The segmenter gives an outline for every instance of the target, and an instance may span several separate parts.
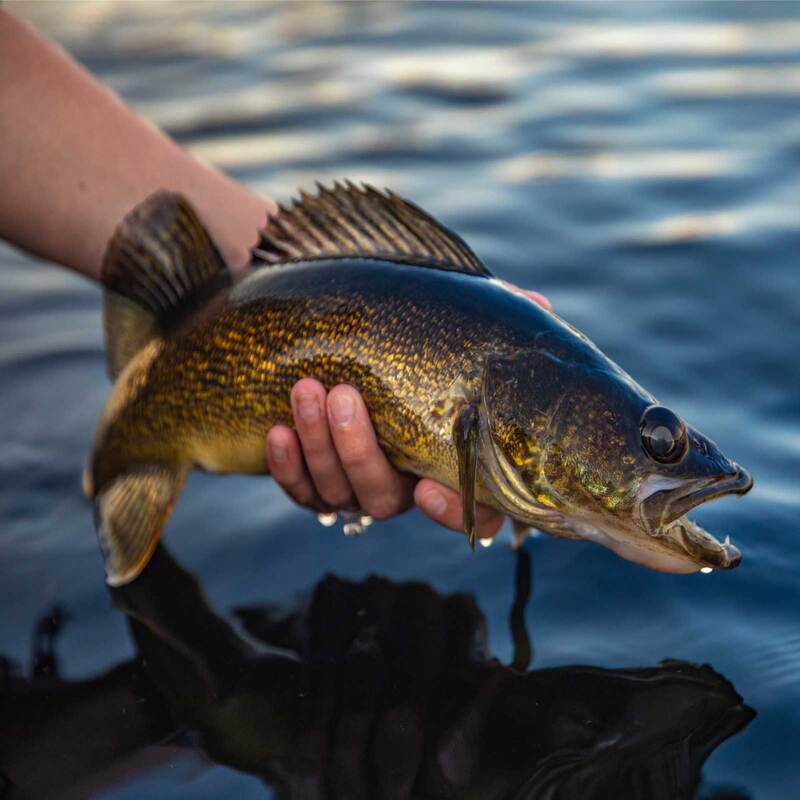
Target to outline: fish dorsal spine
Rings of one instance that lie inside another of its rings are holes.
[[[135,207],[116,229],[105,254],[101,276],[104,287],[103,309],[108,371],[115,379],[128,362],[152,339],[175,330],[191,315],[231,283],[231,276],[219,252],[192,207],[180,194],[160,190]]]
[[[348,181],[343,185],[336,182],[331,189],[318,184],[316,196],[304,192],[288,206],[280,206],[278,214],[270,218],[261,233],[259,243],[252,251],[254,266],[276,266],[312,260],[365,259],[402,263],[492,278],[493,274],[461,238],[415,205],[390,191],[383,193],[368,185],[359,187]]]

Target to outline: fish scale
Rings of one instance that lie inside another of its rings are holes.
[[[109,369],[117,380],[97,430],[85,485],[97,508],[98,530],[110,584],[129,582],[145,567],[189,469],[256,474],[267,473],[264,436],[274,424],[292,425],[291,389],[300,378],[312,376],[328,387],[349,382],[362,393],[380,444],[395,467],[437,480],[461,492],[464,528],[474,548],[476,502],[483,502],[511,516],[518,526],[533,526],[558,536],[599,541],[627,558],[670,572],[736,566],[739,552],[672,512],[723,494],[749,490],[750,476],[723,456],[715,445],[663,407],[573,327],[498,281],[460,238],[398,195],[346,185],[307,194],[268,223],[254,252],[254,270],[235,287],[210,237],[184,199],[165,192],[149,198],[122,222],[109,246],[103,270],[105,322]],[[663,448],[665,425],[672,425],[681,458],[662,459],[647,450],[643,435],[653,427]],[[651,490],[660,479],[669,481],[670,492]]]

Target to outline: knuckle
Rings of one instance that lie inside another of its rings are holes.
[[[332,455],[329,451],[324,440],[315,435],[311,435],[307,432],[300,432],[300,439],[303,456],[307,462],[312,461],[318,462],[321,466],[325,466],[324,462],[328,461]]]
[[[344,509],[350,506],[352,502],[352,495],[348,490],[337,488],[329,488],[319,493],[325,504],[330,506],[335,509],[339,510]]]
[[[399,504],[397,498],[384,492],[381,492],[368,497],[362,505],[363,510],[374,519],[379,521],[388,519],[396,515],[399,510]]]
[[[302,506],[309,506],[313,505],[314,499],[314,492],[308,482],[303,479],[293,481],[280,484],[285,492],[298,504]]]
[[[283,491],[290,494],[294,492],[299,484],[299,480],[290,473],[282,473],[275,471],[272,475],[273,478]]]

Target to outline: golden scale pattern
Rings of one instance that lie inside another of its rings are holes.
[[[312,375],[329,387],[341,382],[353,383],[364,394],[378,437],[399,467],[437,475],[454,486],[458,469],[450,435],[453,417],[446,413],[437,422],[431,408],[448,406],[448,392],[461,374],[473,371],[477,350],[485,348],[484,331],[469,332],[469,319],[455,319],[452,310],[433,299],[424,306],[401,296],[376,305],[374,298],[342,287],[341,293],[293,302],[267,298],[225,311],[196,328],[165,340],[158,357],[146,366],[147,374],[134,382],[137,398],[123,407],[102,450],[126,452],[126,460],[163,461],[182,460],[206,443],[225,442],[231,467],[238,466],[236,449],[257,448],[262,455],[265,431],[275,423],[291,424],[290,389],[299,378]],[[266,471],[263,455],[259,468],[244,471]],[[107,461],[109,471],[116,469]]]
[[[525,318],[529,302],[451,271],[491,275],[467,245],[419,209],[396,196],[350,185],[305,196],[270,222],[254,255],[268,264],[295,259],[310,262],[337,259],[339,263],[320,264],[312,277],[326,286],[308,286],[308,266],[265,267],[262,290],[195,325],[162,339],[157,354],[141,363],[140,374],[129,376],[127,398],[113,402],[119,411],[96,450],[94,482],[97,489],[131,463],[180,463],[222,471],[265,472],[264,434],[273,424],[291,424],[290,390],[299,377],[314,376],[329,388],[340,382],[352,383],[362,392],[381,443],[396,466],[458,486],[457,456],[452,439],[452,422],[461,401],[480,396],[484,360],[492,353],[530,348],[535,322],[521,338],[505,324],[508,302]],[[562,464],[541,437],[550,419],[545,414],[536,426],[517,409],[521,394],[543,393],[543,385],[532,386],[524,364],[512,365],[492,406],[507,411],[493,419],[493,434],[548,506],[548,490],[572,483],[575,465]],[[187,223],[160,241],[166,250],[192,227]],[[296,276],[280,293],[269,281],[272,274]],[[381,261],[435,264],[441,269],[398,267]],[[450,296],[466,292],[475,296],[471,309]],[[383,290],[355,278],[366,269]],[[540,473],[543,459],[551,457],[548,481]],[[492,292],[504,295],[499,307],[492,310]],[[478,498],[492,499],[480,480]]]

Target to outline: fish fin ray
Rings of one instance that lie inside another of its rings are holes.
[[[95,517],[97,533],[104,560],[108,584],[113,587],[129,583],[139,575],[150,559],[185,478],[186,469],[164,465],[144,465],[133,467],[113,480],[98,493],[95,502]]]
[[[349,181],[344,185],[336,182],[331,189],[317,183],[318,191],[315,196],[304,192],[288,206],[280,206],[278,215],[270,218],[260,233],[260,241],[252,252],[254,266],[278,266],[299,261],[356,258],[385,260],[487,277],[494,277],[487,267],[461,238],[414,204],[390,191],[381,192],[368,185],[359,187]]]
[[[231,276],[219,252],[193,209],[185,198],[173,192],[159,191],[135,207],[118,226],[107,248],[102,267],[101,279],[105,288],[103,305],[108,371],[114,379],[133,356],[154,337],[169,333],[231,283]]]
[[[105,290],[103,298],[103,311],[107,366],[109,375],[115,379],[134,356],[154,338],[161,334],[156,317],[139,304],[116,292]]]
[[[479,413],[476,405],[471,403],[464,406],[455,418],[453,429],[453,437],[457,452],[459,468],[459,485],[462,502],[462,524],[472,550],[474,551],[477,534],[476,513],[476,488],[479,442]]]
[[[523,545],[526,539],[531,535],[532,527],[528,524],[512,518],[512,531],[513,535],[512,544],[514,550],[519,550]]]

